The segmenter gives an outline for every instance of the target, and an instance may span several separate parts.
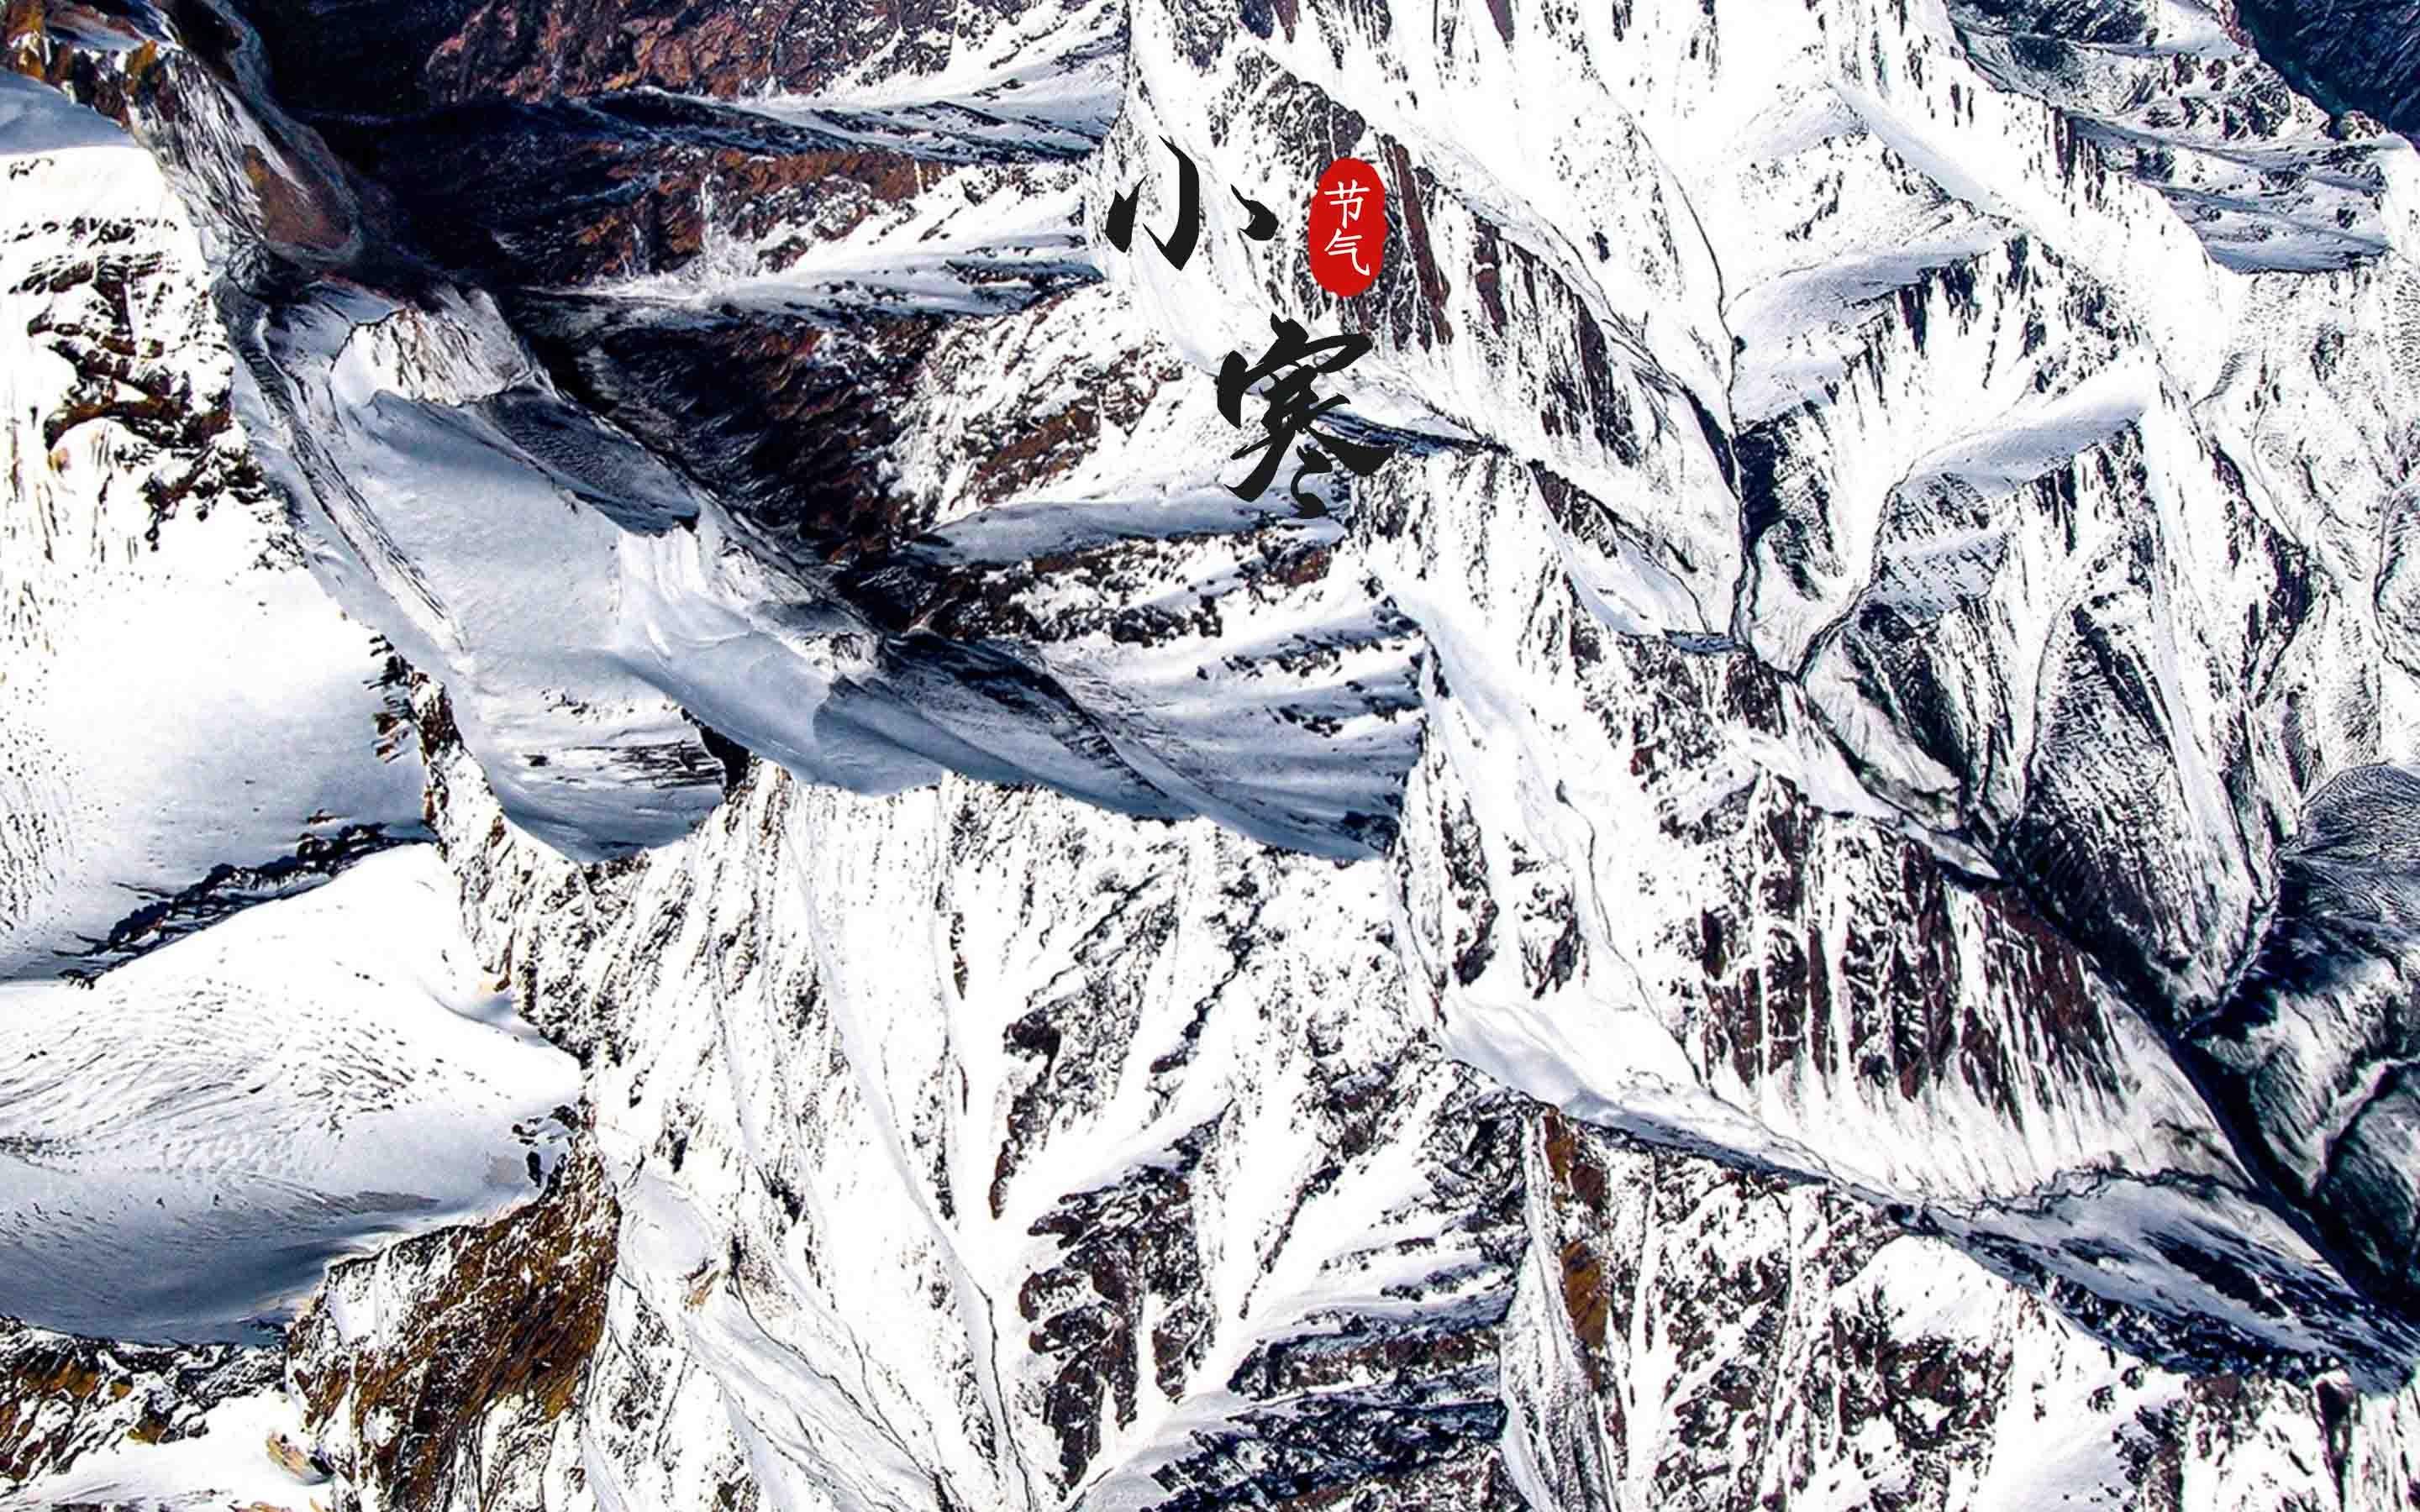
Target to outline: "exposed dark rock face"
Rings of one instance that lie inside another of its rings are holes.
[[[42,446],[52,448],[80,426],[101,422],[115,425],[147,447],[178,462],[140,481],[151,518],[146,541],[156,548],[161,523],[186,509],[200,520],[228,494],[257,499],[265,485],[242,455],[214,444],[234,424],[224,396],[194,393],[191,373],[182,370],[157,337],[137,330],[145,284],[162,277],[163,260],[156,251],[112,248],[108,242],[132,240],[131,228],[95,227],[91,256],[45,266],[20,282],[10,293],[53,299],[25,327],[26,333],[75,370],[75,381],[60,403],[38,417]]]
[[[0,1319],[0,1496],[83,1458],[126,1444],[166,1444],[201,1434],[205,1413],[230,1398],[268,1390],[277,1380],[278,1359],[275,1350],[231,1345],[147,1346],[75,1337]]]
[[[2399,150],[2373,116],[2409,115],[2404,92],[2415,13],[2404,4],[2288,7],[2258,0],[2176,10],[2118,0],[1962,0],[1949,8],[1994,81],[2040,96],[2070,113],[2079,141],[2163,194],[2230,265],[2326,267],[2376,255],[2388,239],[2381,211],[2389,155]],[[2281,238],[2279,221],[2294,224],[2300,234]]]
[[[307,1430],[351,1493],[389,1506],[538,1504],[523,1499],[533,1488],[581,1480],[570,1434],[604,1327],[620,1214],[605,1173],[591,1154],[558,1164],[541,1198],[491,1227],[444,1229],[397,1243],[374,1257],[334,1266],[319,1301],[295,1323],[287,1342],[287,1380]]]
[[[2263,53],[2300,90],[2334,109],[2361,112],[2401,132],[2420,125],[2420,15],[2404,0],[2321,0],[2309,4],[2286,4],[2276,0],[2239,0],[2240,20]]]
[[[2390,1304],[2409,1311],[2420,1304],[2410,1259],[2420,1232],[2411,1187],[2399,1171],[2420,1105],[2408,1068],[2420,1050],[2420,985],[2412,980],[2412,934],[2420,919],[2420,779],[2399,767],[2373,767],[2339,774],[2314,795],[2296,837],[2281,855],[2276,903],[2231,1001],[2190,1027],[2188,1042],[2204,1073],[2273,1180],[2305,1205],[2320,1233]]]
[[[1936,1241],[1906,1236],[1871,1212],[1816,1188],[1743,1177],[1683,1156],[1630,1147],[1548,1115],[1533,1131],[1531,1211],[1547,1257],[1540,1308],[1568,1341],[1576,1368],[1562,1398],[1531,1399],[1555,1504],[1733,1506],[1839,1495],[1873,1507],[1931,1508],[1974,1504],[2008,1468],[2004,1436],[2014,1431],[2031,1446],[2036,1474],[2064,1452],[2066,1414],[2078,1410],[2107,1425],[2100,1438],[2115,1471],[2111,1490],[2129,1506],[2182,1509],[2210,1497],[2295,1495],[2279,1485],[2253,1492],[2219,1461],[2247,1452],[2289,1418],[2335,1443],[2356,1394],[2339,1375],[2308,1381],[2242,1371],[2180,1376],[2128,1365],[2087,1343],[2040,1350],[2024,1322],[2040,1300],[1981,1280],[1927,1274],[1925,1250]],[[2304,1493],[2329,1506],[2408,1495],[2414,1465],[2409,1457],[2375,1458],[2335,1447]],[[2080,1365],[2087,1378],[2064,1388],[2052,1382]]]

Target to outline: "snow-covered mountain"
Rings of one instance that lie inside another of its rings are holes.
[[[15,0],[0,49],[0,424],[9,459],[0,686],[0,1482],[20,1501],[584,1508],[2406,1506],[2420,1502],[2420,224],[2407,6],[1960,1],[995,0],[980,7],[472,0]],[[1372,345],[1321,385],[1385,465],[1249,501],[1215,375],[1286,321]],[[1336,157],[1380,168],[1391,223],[1379,283],[1347,301],[1310,278],[1297,207]],[[1106,226],[1120,193],[1164,232],[1182,158],[1200,171],[1202,236],[1184,267]]]

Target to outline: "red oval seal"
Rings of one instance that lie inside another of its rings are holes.
[[[1388,224],[1385,210],[1385,188],[1377,169],[1362,160],[1344,158],[1331,162],[1321,176],[1312,193],[1308,219],[1308,247],[1313,277],[1322,287],[1343,298],[1358,295],[1370,286],[1381,269]]]

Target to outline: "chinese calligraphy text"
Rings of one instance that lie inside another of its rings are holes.
[[[1250,386],[1265,378],[1271,380],[1262,419],[1264,435],[1233,453],[1238,459],[1259,451],[1261,457],[1245,483],[1231,489],[1246,500],[1256,499],[1273,478],[1286,451],[1301,434],[1311,434],[1357,475],[1367,475],[1390,455],[1387,450],[1309,430],[1312,423],[1345,402],[1340,397],[1320,397],[1311,390],[1314,378],[1344,367],[1370,350],[1371,337],[1357,333],[1311,341],[1301,325],[1281,316],[1271,316],[1276,340],[1259,364],[1249,364],[1240,353],[1229,352],[1218,378],[1218,402],[1229,424],[1241,426],[1240,398]],[[1299,487],[1303,475],[1331,471],[1329,457],[1318,448],[1306,445],[1290,487],[1297,504],[1314,503]]]
[[[1231,491],[1253,501],[1264,491],[1297,441],[1308,437],[1321,444],[1303,444],[1288,490],[1297,505],[1309,511],[1325,507],[1302,487],[1303,477],[1331,471],[1338,460],[1357,476],[1372,473],[1391,453],[1311,427],[1345,401],[1314,393],[1311,383],[1321,375],[1339,371],[1369,351],[1373,340],[1363,333],[1313,340],[1297,321],[1272,316],[1275,342],[1257,364],[1233,350],[1227,354],[1217,381],[1219,410],[1230,424],[1242,428],[1241,398],[1257,384],[1267,383],[1262,435],[1232,454],[1237,459],[1259,455],[1248,478]],[[1330,291],[1348,297],[1365,290],[1378,273],[1386,234],[1384,188],[1374,168],[1357,159],[1342,159],[1328,166],[1314,192],[1310,218],[1311,263],[1316,279]],[[1150,234],[1168,264],[1182,271],[1197,248],[1201,217],[1201,174],[1189,158],[1164,139],[1178,166],[1175,220],[1167,238]],[[1140,186],[1114,197],[1104,224],[1105,238],[1121,253],[1132,248]],[[1230,190],[1249,217],[1241,234],[1249,240],[1267,241],[1278,229],[1275,212],[1236,190]]]

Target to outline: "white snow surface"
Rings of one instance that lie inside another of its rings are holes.
[[[530,1157],[551,1165],[566,1133],[552,1115],[582,1096],[576,1063],[517,1023],[459,933],[453,879],[432,848],[422,844],[374,856],[316,892],[265,903],[105,974],[93,986],[25,982],[0,986],[0,1311],[49,1328],[103,1337],[189,1341],[256,1337],[317,1288],[325,1263],[424,1227],[489,1216],[534,1192]]]
[[[300,841],[367,824],[407,832],[418,823],[419,762],[410,748],[379,749],[381,663],[369,630],[345,618],[305,568],[280,499],[241,479],[242,432],[211,426],[227,403],[231,360],[212,308],[194,227],[152,159],[105,120],[12,73],[0,80],[0,471],[12,492],[0,524],[0,979],[48,977],[74,967],[141,905],[203,883],[214,866],[256,867],[293,856]],[[78,420],[92,386],[78,365],[104,374],[99,392],[118,405],[161,400],[183,433],[163,442],[112,409]],[[146,489],[197,482],[172,517],[155,521]],[[132,355],[116,370],[105,353],[122,341]]]

